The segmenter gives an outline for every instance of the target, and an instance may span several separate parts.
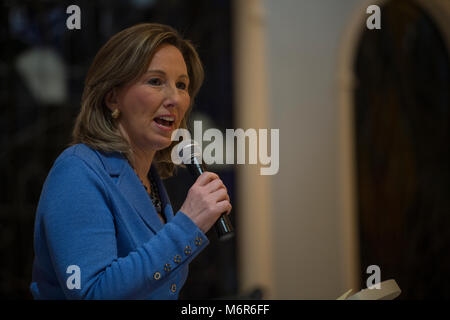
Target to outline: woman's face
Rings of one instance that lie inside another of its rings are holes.
[[[157,49],[144,75],[135,83],[121,88],[107,100],[114,102],[108,106],[113,110],[117,107],[120,111],[118,123],[121,132],[134,148],[138,148],[143,151],[156,151],[168,147],[171,143],[171,134],[179,125],[190,105],[190,98],[188,90],[189,82],[186,64],[180,51],[174,46],[166,44]]]

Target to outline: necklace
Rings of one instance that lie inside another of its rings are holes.
[[[151,188],[150,193],[150,197],[159,215],[162,211],[162,207],[159,192],[158,188],[156,183],[150,175],[150,179],[149,177]],[[146,186],[144,184],[144,187],[148,194],[148,190]]]
[[[137,172],[134,168],[130,162],[130,165],[133,169],[136,175],[140,181],[146,192],[149,195],[152,202],[158,214],[162,219],[162,206],[158,187],[156,183],[151,176],[151,175],[148,176],[150,183],[150,192],[149,192],[147,187],[139,176]]]

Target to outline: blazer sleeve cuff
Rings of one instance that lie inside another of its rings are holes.
[[[186,235],[191,235],[188,236],[186,245],[184,249],[184,256],[189,256],[192,258],[188,260],[190,260],[196,256],[200,252],[209,244],[209,240],[207,236],[203,232],[186,214],[181,211],[178,211],[173,219],[170,223],[174,223],[178,225],[184,231]]]

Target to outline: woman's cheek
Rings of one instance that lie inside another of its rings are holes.
[[[182,113],[181,118],[184,118],[184,116],[189,108],[190,104],[190,97],[188,96],[185,101],[184,104],[184,108],[182,109]]]

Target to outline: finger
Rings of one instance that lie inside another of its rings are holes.
[[[225,200],[218,202],[217,205],[218,208],[222,215],[222,213],[230,214],[231,210],[232,210],[232,206],[228,200]]]
[[[221,179],[219,178],[220,179],[216,179],[212,181],[211,181],[206,185],[204,187],[207,193],[212,193],[220,189],[220,188],[224,188],[226,191],[226,188]]]
[[[203,186],[207,184],[211,181],[217,179],[219,179],[219,177],[217,174],[210,172],[205,171],[198,177],[195,183],[199,185],[199,186]]]
[[[229,195],[228,194],[226,190],[226,189],[221,188],[216,191],[210,194],[212,200],[216,202],[219,202],[225,200],[230,201]]]

